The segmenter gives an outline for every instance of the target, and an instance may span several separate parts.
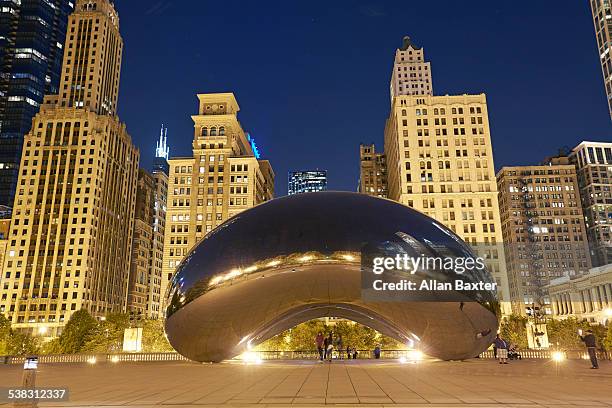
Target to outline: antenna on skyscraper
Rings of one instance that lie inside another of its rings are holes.
[[[168,161],[169,155],[169,148],[167,145],[167,126],[166,129],[162,123],[161,127],[159,140],[156,145],[156,152],[155,156],[159,158],[164,158]]]

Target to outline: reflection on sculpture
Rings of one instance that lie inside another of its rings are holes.
[[[361,296],[361,250],[369,245],[400,251],[420,248],[460,256],[471,251],[456,235],[429,217],[395,202],[354,193],[322,192],[279,198],[240,213],[211,232],[196,246],[179,267],[167,292],[166,331],[169,341],[178,352],[192,360],[217,362],[236,356],[280,332],[307,320],[327,316],[346,318],[368,326],[402,342],[415,342],[425,354],[444,359],[461,359],[474,357],[489,346],[498,327],[496,294],[486,291],[468,294],[460,301],[421,301],[366,302]]]

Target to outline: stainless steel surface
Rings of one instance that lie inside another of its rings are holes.
[[[243,212],[221,225],[202,240],[179,267],[167,292],[166,331],[169,341],[178,352],[192,360],[217,362],[237,355],[282,331],[310,319],[327,316],[347,318],[368,326],[403,342],[415,341],[420,349],[429,355],[443,359],[460,359],[474,357],[487,348],[496,332],[498,306],[494,292],[469,293],[463,301],[415,301],[367,302],[362,299],[361,274],[361,252],[365,246],[382,244],[388,252],[405,253],[413,250],[415,246],[435,254],[463,256],[471,251],[458,237],[435,220],[396,202],[354,193],[322,192],[279,198]],[[478,279],[491,279],[485,271]]]

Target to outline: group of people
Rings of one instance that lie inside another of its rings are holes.
[[[495,358],[499,360],[499,364],[508,364],[509,353],[516,353],[516,348],[512,346],[498,334],[497,335],[493,342],[493,349]],[[588,355],[592,365],[591,369],[598,369],[599,367],[596,351],[596,338],[591,329],[588,329],[583,337],[582,330],[579,330],[578,334],[581,340],[584,342],[587,349]]]
[[[337,355],[339,359],[344,359],[344,352],[346,352],[347,359],[357,359],[357,350],[349,345],[347,345],[345,349],[342,335],[340,334],[334,338],[332,331],[327,336],[323,336],[322,332],[319,332],[315,339],[320,361],[330,360],[330,363],[333,357],[334,350],[337,350]]]

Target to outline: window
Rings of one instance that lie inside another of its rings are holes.
[[[201,130],[201,136],[206,136],[208,135],[208,131],[206,127],[202,127]]]

